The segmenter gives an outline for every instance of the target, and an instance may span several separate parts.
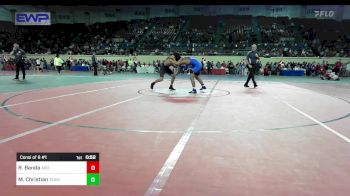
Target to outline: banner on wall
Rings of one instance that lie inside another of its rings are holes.
[[[321,6],[323,5],[318,6],[314,5],[316,6],[308,6],[306,10],[305,16],[308,18],[326,19],[335,19],[337,16],[341,11],[342,10],[338,10],[338,6]]]
[[[16,12],[15,15],[15,25],[51,25],[51,13],[49,12]]]

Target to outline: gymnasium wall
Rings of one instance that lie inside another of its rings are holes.
[[[0,6],[0,21],[12,21],[12,16],[10,11]]]
[[[339,60],[344,63],[350,62],[350,58],[341,58],[331,57],[327,58],[307,57],[274,57],[270,58],[261,58],[262,65],[268,62],[278,62],[282,60],[286,62],[292,61],[293,62],[318,62],[322,63],[323,61],[327,61],[332,64]],[[191,56],[199,60],[203,58],[207,60],[216,62],[219,61],[221,62],[226,61],[226,62],[231,61],[235,63],[242,61],[246,56]],[[151,63],[155,60],[163,60],[167,57],[165,56],[140,55],[135,57],[141,62]],[[102,59],[113,60],[126,60],[134,57],[132,56],[107,55],[97,55],[98,60]],[[44,58],[48,61],[54,57],[54,55],[27,55],[28,58]],[[91,61],[91,55],[70,55],[75,59],[83,59]],[[61,55],[61,58],[65,60],[70,56],[68,55]]]
[[[84,23],[88,24],[101,23],[116,21],[121,21],[137,19],[146,19],[158,17],[174,17],[190,15],[205,15],[209,16],[224,15],[244,15],[261,16],[278,17],[301,18],[309,18],[326,19],[343,20],[350,19],[350,5],[224,5],[179,5],[150,5],[128,6],[79,6],[79,10],[77,7],[63,6],[32,6],[0,5],[0,21],[9,21],[13,22],[13,13],[23,11],[50,11],[52,16],[52,24],[59,23],[67,23],[71,24],[76,23]],[[315,16],[315,11],[327,11],[319,16]]]

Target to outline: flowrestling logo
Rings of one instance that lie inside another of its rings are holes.
[[[335,11],[331,10],[314,10],[315,17],[318,18],[333,18],[335,14]]]
[[[18,12],[16,13],[15,14],[15,24],[18,25],[51,25],[51,16],[50,12]]]

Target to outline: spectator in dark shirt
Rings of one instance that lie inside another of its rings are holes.
[[[66,61],[66,64],[68,68],[68,70],[71,70],[71,62],[68,58]]]
[[[231,62],[229,62],[228,66],[229,70],[229,74],[234,74],[234,64]]]
[[[212,62],[208,61],[207,66],[208,75],[211,75],[212,74],[211,70],[213,67],[213,66]]]
[[[341,69],[342,65],[343,64],[339,61],[337,61],[332,71],[336,73],[335,74],[339,75],[338,74]]]

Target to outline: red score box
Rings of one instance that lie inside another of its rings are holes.
[[[87,173],[99,173],[99,162],[97,161],[88,161],[87,164]]]

